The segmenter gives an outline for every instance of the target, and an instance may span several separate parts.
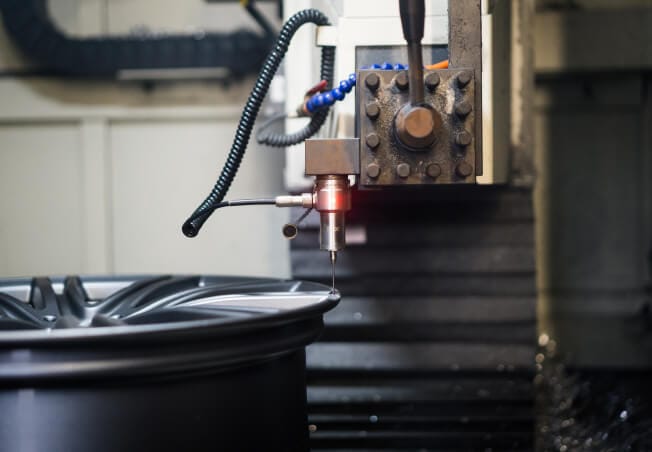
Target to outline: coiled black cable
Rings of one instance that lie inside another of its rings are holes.
[[[317,25],[329,25],[328,18],[321,12],[315,9],[306,9],[295,14],[283,25],[273,49],[266,58],[255,84],[244,107],[231,148],[219,177],[210,193],[206,198],[182,226],[183,233],[190,238],[196,236],[204,223],[215,209],[214,206],[222,201],[234,179],[246,150],[257,115],[272,80],[289,46],[291,40],[297,30],[306,23],[313,23]],[[334,58],[334,47],[322,47],[322,74],[330,75],[327,81],[332,84],[332,77]],[[319,126],[315,128],[316,124],[304,133],[314,134],[325,120],[325,114]]]
[[[257,143],[275,147],[285,147],[294,145],[302,142],[316,133],[321,127],[328,116],[329,108],[326,108],[313,114],[309,123],[299,131],[287,134],[280,134],[261,130],[257,136]],[[334,47],[323,47],[321,58],[321,80],[326,80],[327,84],[326,89],[331,89],[334,76],[334,59],[335,51]]]

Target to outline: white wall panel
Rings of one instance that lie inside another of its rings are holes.
[[[212,82],[164,83],[145,90],[140,84],[33,77],[3,77],[0,83],[0,276],[73,273],[116,273],[197,272],[280,276],[289,275],[289,251],[279,231],[289,212],[272,207],[231,208],[217,214],[196,239],[186,239],[179,230],[183,221],[213,185],[229,149],[239,114],[254,81],[250,77],[225,86]],[[146,29],[155,32],[195,32],[202,29],[225,31],[243,27],[258,31],[258,27],[239,4],[208,4],[202,0],[177,1],[173,0],[50,0],[47,5],[56,25],[72,36],[86,36],[100,33],[119,34]],[[275,195],[282,192],[283,155],[281,150],[250,147],[228,198]],[[16,70],[26,65],[0,29],[0,70]],[[261,3],[261,9],[274,21],[275,3]]]
[[[147,122],[114,122],[110,128],[109,139],[112,165],[113,257],[116,272],[204,272],[226,274],[285,276],[289,274],[287,245],[281,235],[280,228],[286,220],[287,212],[270,206],[229,208],[216,212],[196,238],[188,239],[181,235],[180,225],[212,187],[230,147],[235,121]],[[281,150],[262,149],[251,146],[227,198],[267,196],[279,193],[282,189],[280,182],[283,164]]]
[[[80,143],[77,124],[64,123],[58,124],[0,125],[0,217],[0,275],[11,276],[42,274],[60,274],[81,272],[85,243],[84,232],[82,228],[82,200],[83,191],[81,174]]]

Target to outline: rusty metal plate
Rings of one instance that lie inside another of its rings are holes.
[[[449,1],[449,57],[450,67],[456,68],[460,67],[473,68],[475,76],[475,109],[478,120],[475,126],[475,132],[476,138],[480,145],[476,147],[476,166],[475,171],[477,175],[482,175],[482,123],[481,119],[482,103],[482,85],[481,81],[482,65],[482,37],[481,0],[459,0],[457,1]]]
[[[404,71],[384,70],[361,70],[358,74],[358,125],[360,140],[360,187],[475,183],[476,177],[476,117],[475,80],[473,68],[460,68],[424,72],[424,80],[428,81],[429,74],[435,74],[440,78],[437,84],[426,84],[425,101],[441,115],[442,123],[436,134],[435,142],[429,147],[418,151],[410,150],[401,145],[395,136],[394,119],[397,113],[408,101],[408,90],[405,85]],[[371,83],[367,83],[367,77],[371,74],[377,74],[369,79]]]

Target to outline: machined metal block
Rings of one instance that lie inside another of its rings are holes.
[[[425,103],[433,108],[435,117],[434,138],[431,144],[420,148],[411,148],[401,141],[396,131],[395,122],[401,108],[409,102],[407,71],[385,70],[361,70],[358,74],[358,128],[360,139],[360,185],[364,187],[380,186],[476,183],[476,147],[480,142],[476,134],[476,116],[475,79],[473,67],[430,71],[424,72]]]
[[[359,174],[360,168],[359,138],[346,138],[344,139],[310,139],[305,141],[305,174],[310,176],[327,175],[348,175]]]

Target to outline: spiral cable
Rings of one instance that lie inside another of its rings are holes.
[[[285,147],[294,145],[302,142],[316,133],[321,128],[328,116],[329,112],[329,108],[325,108],[312,115],[310,122],[298,131],[286,134],[282,134],[270,132],[264,134],[262,130],[256,138],[259,144],[275,147]],[[331,89],[334,76],[334,64],[335,48],[327,46],[322,48],[321,59],[321,68],[320,79],[327,81],[326,89]]]
[[[214,206],[222,201],[229,189],[238,170],[245,152],[260,108],[275,74],[289,46],[291,40],[297,30],[306,23],[312,23],[318,25],[329,25],[328,18],[321,12],[315,9],[305,9],[291,16],[283,26],[273,48],[265,60],[259,75],[246,103],[239,121],[231,148],[219,177],[210,193],[189,218],[183,223],[182,232],[188,237],[195,237],[205,222],[215,210]],[[325,121],[328,110],[319,115],[315,115],[309,124],[301,130],[288,136],[292,138],[289,142],[299,139],[299,142],[315,133]],[[322,77],[332,84],[334,60],[334,47],[322,47]]]

